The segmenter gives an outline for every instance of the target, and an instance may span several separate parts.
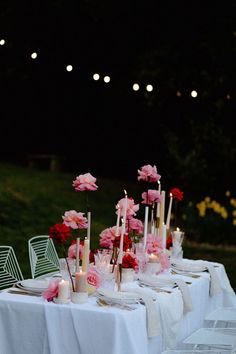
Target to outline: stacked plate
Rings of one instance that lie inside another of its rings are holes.
[[[17,282],[15,286],[25,292],[30,293],[35,293],[40,294],[48,288],[48,281],[45,279],[35,280],[37,279],[27,279]]]
[[[144,274],[143,274],[139,276],[139,284],[150,288],[154,290],[158,289],[169,290],[177,286],[176,285],[175,280],[170,278],[170,277],[162,275],[154,276],[148,276]]]
[[[140,297],[137,293],[125,291],[114,291],[107,289],[103,288],[99,288],[96,293],[96,297],[101,300],[109,304],[113,303],[120,304],[134,304],[139,302],[140,301]]]
[[[189,272],[193,273],[195,272],[197,273],[202,272],[207,270],[207,268],[204,262],[198,261],[188,261],[180,260],[182,261],[178,261],[172,262],[171,266],[173,270],[175,270],[178,272]]]

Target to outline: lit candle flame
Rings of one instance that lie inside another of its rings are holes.
[[[174,196],[172,195],[174,194],[170,193],[170,197]]]
[[[125,197],[127,197],[127,192],[124,188]]]
[[[181,230],[177,227],[176,230],[179,231]]]

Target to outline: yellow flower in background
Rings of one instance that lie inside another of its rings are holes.
[[[201,202],[196,205],[196,206],[199,212],[199,216],[204,217],[206,213],[206,205],[204,201]]]
[[[233,219],[233,225],[236,226],[236,219]]]
[[[229,190],[228,189],[225,193],[226,197],[229,197],[231,194]]]
[[[236,199],[232,198],[230,200],[230,204],[234,207],[236,207]]]

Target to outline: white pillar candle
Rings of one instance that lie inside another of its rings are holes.
[[[160,213],[159,231],[159,234],[162,235],[162,226],[164,222],[165,208],[165,192],[163,189],[161,193],[161,198]]]
[[[171,213],[172,203],[173,197],[171,192],[170,194],[170,198],[168,212],[167,216],[166,225],[167,230],[171,229],[170,228],[170,221]]]
[[[124,211],[122,221],[122,228],[120,240],[119,254],[118,257],[118,264],[122,264],[123,254],[123,247],[124,237],[126,226],[127,209],[128,205],[128,201],[127,192],[125,191],[124,190],[125,194],[125,200]]]
[[[70,287],[69,286],[69,281],[62,279],[58,284],[58,294],[57,298],[64,301],[68,300],[69,296]]]
[[[116,227],[115,236],[119,236],[119,232],[120,220],[120,208],[118,203],[117,208],[117,216]]]
[[[75,277],[75,288],[76,292],[87,292],[87,273],[82,271],[78,271],[80,272],[76,272]]]
[[[77,237],[76,242],[76,273],[79,269],[79,259],[80,261],[79,255],[80,243],[80,239],[81,238]]]
[[[148,219],[149,207],[147,206],[145,206],[145,213],[144,228],[143,246],[144,250],[146,247],[147,238],[148,226]]]
[[[164,251],[166,249],[166,245],[167,231],[166,225],[163,223],[162,228],[162,245]]]
[[[82,270],[83,272],[87,272],[89,263],[89,254],[90,250],[89,245],[89,240],[86,238],[85,237],[84,244],[83,254],[82,263]]]

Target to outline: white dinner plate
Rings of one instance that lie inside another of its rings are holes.
[[[207,268],[202,262],[196,261],[174,261],[176,262],[172,262],[171,266],[173,267],[171,268],[178,270],[178,271],[189,272],[202,272],[207,270]]]
[[[45,280],[27,279],[17,282],[16,286],[27,291],[38,292],[40,293],[44,291],[48,288],[48,282]]]

